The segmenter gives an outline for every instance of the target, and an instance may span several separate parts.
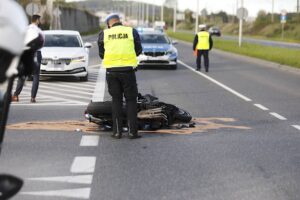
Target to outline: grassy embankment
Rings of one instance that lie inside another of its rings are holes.
[[[288,24],[285,25],[284,38],[282,38],[282,31],[281,27],[282,28],[280,23],[269,24],[265,25],[255,26],[255,24],[251,23],[245,23],[243,32],[245,37],[249,37],[253,38],[269,40],[274,41],[281,41],[286,42],[299,43],[300,41],[300,26],[298,23]],[[238,24],[227,23],[227,24],[220,25],[221,31],[224,35],[238,35],[239,28]]]
[[[275,47],[272,47],[260,45],[247,43],[243,43],[241,48],[238,47],[237,41],[233,41],[223,40],[219,38],[214,37],[214,48],[234,53],[248,56],[262,59],[278,63],[282,65],[286,65],[298,68],[300,68],[300,50],[291,49]],[[189,42],[193,42],[194,34],[188,33],[181,33],[167,32],[168,35],[173,38]]]

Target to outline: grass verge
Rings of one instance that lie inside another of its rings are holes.
[[[284,48],[266,46],[255,44],[246,43],[244,42],[241,48],[238,45],[237,41],[222,40],[221,38],[214,38],[214,48],[234,53],[248,56],[258,58],[269,61],[278,63],[282,65],[287,65],[293,67],[300,68],[300,60],[299,58],[300,54],[300,50]],[[188,33],[183,33],[181,32],[177,33],[171,32],[167,32],[168,35],[173,38],[189,42],[193,42],[194,34]]]

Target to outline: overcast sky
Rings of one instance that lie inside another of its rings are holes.
[[[205,8],[210,12],[216,12],[222,10],[226,11],[227,13],[231,13],[231,14],[235,12],[237,5],[237,0],[199,0],[200,8],[201,11],[204,7]],[[256,16],[259,10],[265,10],[271,12],[272,8],[272,0],[244,0],[244,7],[248,8],[249,13],[252,17]],[[297,0],[274,0],[274,11],[279,13],[283,9],[287,10],[289,12],[294,11],[295,13],[296,9]],[[183,9],[183,10],[187,8],[194,10],[196,9],[196,0],[178,0],[178,5],[179,9]],[[160,0],[155,0],[156,3],[163,2]],[[239,5],[240,7],[241,0],[238,0]]]
[[[237,6],[237,1],[238,1],[240,7],[241,0],[204,0],[199,0],[199,5],[200,12],[203,8],[207,9],[209,13],[212,12],[217,12],[222,10],[227,12],[227,13],[231,14],[235,13]],[[272,8],[272,0],[244,0],[244,6],[248,9],[250,17],[255,17],[257,14],[259,10],[265,10],[269,12],[271,12]],[[297,0],[273,0],[274,2],[274,11],[278,13],[280,13],[283,8],[289,12],[296,12]],[[184,10],[188,8],[195,11],[196,9],[196,1],[198,0],[177,0],[178,2],[178,7],[180,10]],[[161,5],[164,0],[135,0],[137,1],[150,2],[154,3],[158,5]],[[77,0],[65,0],[68,1],[79,1]]]

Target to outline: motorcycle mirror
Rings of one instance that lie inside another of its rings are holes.
[[[23,182],[21,179],[11,175],[3,174],[1,175],[0,176],[0,198],[1,200],[5,200],[10,198],[20,191],[21,187],[23,186]]]

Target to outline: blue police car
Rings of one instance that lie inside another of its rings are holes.
[[[165,33],[158,31],[154,31],[156,30],[151,31],[147,30],[148,31],[139,31],[140,36],[143,49],[143,50],[142,54],[138,57],[139,67],[146,66],[169,67],[173,69],[177,69],[177,62],[178,52],[176,48],[173,46],[178,42],[170,40],[168,37]]]

